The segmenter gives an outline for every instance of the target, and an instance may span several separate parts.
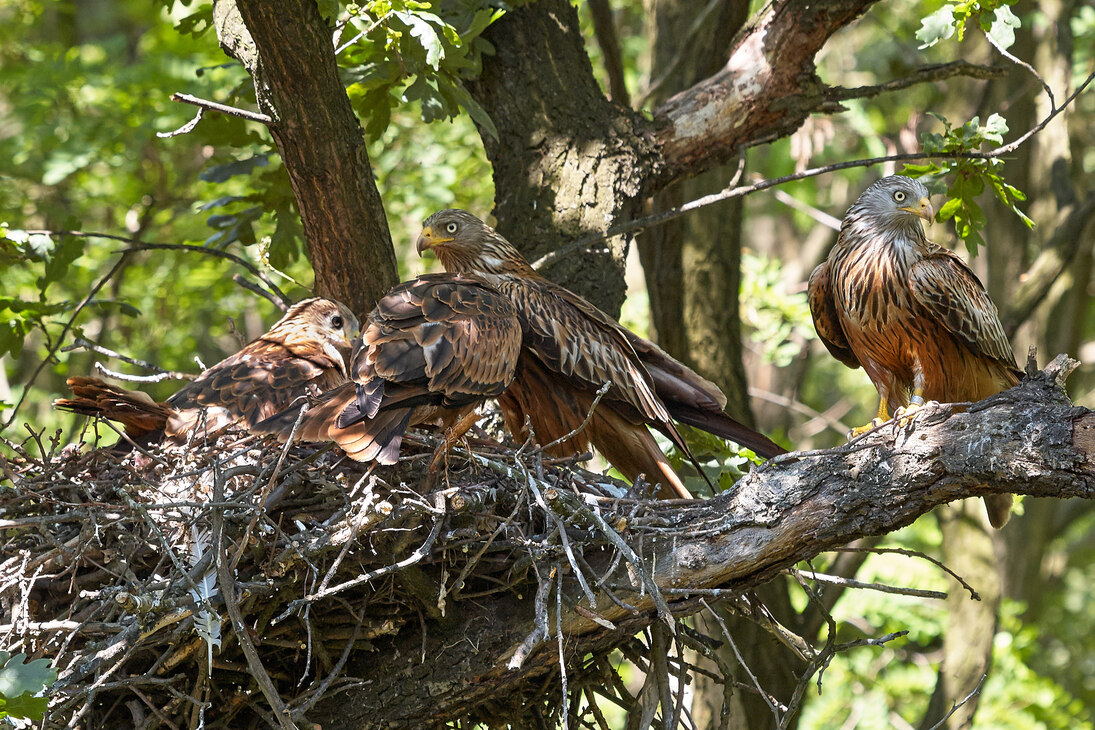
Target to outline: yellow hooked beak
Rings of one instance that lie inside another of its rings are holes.
[[[916,215],[926,221],[929,226],[933,224],[935,212],[930,200],[926,197],[922,197],[916,206],[908,206],[899,209]]]
[[[421,257],[428,251],[432,251],[436,246],[453,241],[453,238],[435,238],[430,225],[423,228],[417,241],[417,251]]]

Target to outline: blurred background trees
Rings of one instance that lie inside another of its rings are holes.
[[[819,113],[742,151],[741,160],[709,158],[669,184],[640,146],[659,106],[724,67],[736,33],[766,9],[735,0],[687,3],[676,0],[594,0],[577,6],[546,0],[516,7],[462,0],[450,2],[319,3],[350,104],[364,130],[364,150],[383,208],[364,203],[370,221],[344,215],[344,236],[361,230],[363,248],[394,258],[400,280],[425,270],[411,244],[427,214],[449,205],[488,215],[533,259],[622,223],[726,188],[839,162],[964,144],[986,150],[1015,140],[1051,115],[1088,77],[1095,62],[1095,9],[1083,2],[878,3],[829,38],[813,61],[828,87],[868,87],[908,77],[924,65],[957,59],[1001,68],[995,79],[956,77],[818,104]],[[297,299],[310,289],[338,291],[327,279],[316,283],[293,184],[274,137],[258,122],[212,111],[180,135],[196,109],[169,100],[174,91],[268,114],[246,66],[224,55],[209,4],[15,0],[0,6],[0,262],[0,418],[10,443],[28,438],[23,422],[75,441],[80,425],[49,410],[67,376],[92,373],[95,363],[140,376],[151,371],[73,345],[78,339],[176,372],[195,372],[260,333],[276,316],[276,307],[231,279],[253,274],[230,259],[177,248],[184,244],[239,256]],[[949,509],[886,538],[883,543],[936,555],[974,584],[985,600],[973,604],[933,565],[903,555],[836,556],[818,571],[952,592],[948,605],[861,591],[828,592],[843,639],[910,631],[884,648],[866,647],[837,658],[801,717],[800,727],[932,727],[980,678],[976,665],[956,681],[956,657],[993,654],[982,696],[946,721],[957,728],[976,707],[974,727],[1095,727],[1095,624],[1090,613],[1093,513],[1089,503],[1025,500],[1005,531],[989,536],[978,510]],[[903,168],[899,162],[825,173],[703,208],[629,238],[621,235],[565,250],[547,263],[544,273],[577,289],[724,387],[734,413],[797,450],[831,446],[873,415],[876,397],[865,376],[834,361],[814,337],[805,300],[805,280],[836,238],[832,226],[870,181]],[[1092,315],[1095,196],[1095,94],[1085,93],[1004,158],[1003,164],[934,158],[937,188],[966,203],[930,235],[946,246],[976,250],[972,263],[996,300],[1020,358],[1034,344],[1042,362],[1063,351],[1085,362],[1069,383],[1076,403],[1095,407],[1095,319]],[[762,597],[779,619],[798,632],[826,632],[797,586],[776,581]],[[790,661],[759,637],[745,660],[783,701]],[[1026,195],[1018,207],[1037,224],[1031,229],[965,166],[978,164]],[[1000,5],[1020,20],[1006,59],[982,31]],[[360,310],[392,275],[378,263],[361,283]],[[770,715],[729,709],[732,727],[769,727]],[[723,689],[700,686],[696,691],[717,718]],[[178,386],[161,381],[140,386],[161,400]],[[962,34],[946,35],[963,12],[975,12]],[[98,231],[116,239],[35,231]],[[584,187],[590,179],[616,188],[610,195]],[[624,163],[612,156],[621,146],[638,151]],[[329,169],[330,185],[357,183]],[[574,66],[548,72],[556,57]]]

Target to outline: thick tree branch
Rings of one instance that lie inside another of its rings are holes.
[[[817,77],[813,59],[834,33],[853,21],[871,5],[874,0],[842,0],[824,3],[811,3],[806,0],[782,0],[767,7],[735,40],[730,59],[718,73],[675,96],[655,110],[654,117],[664,165],[653,182],[658,189],[679,177],[692,175],[733,158],[742,147],[760,144],[793,133],[811,113],[841,111],[842,100],[867,97],[924,83],[960,76],[987,79],[1001,76],[1004,70],[960,61],[918,68],[908,76],[881,84],[856,88],[828,87]]]
[[[289,175],[316,276],[315,292],[344,301],[360,316],[364,316],[383,293],[397,281],[395,257],[382,204],[370,164],[362,130],[339,77],[330,32],[314,0],[253,0],[237,3],[225,0],[214,5],[214,17],[220,42],[227,53],[241,62],[253,77],[258,107],[271,121],[267,123]]]
[[[581,498],[561,488],[544,494],[553,510],[566,517],[573,534],[586,533],[590,543],[582,547],[586,559],[599,574],[608,570],[608,577],[594,607],[579,606],[585,593],[575,580],[568,581],[560,624],[571,656],[610,647],[657,620],[654,597],[637,574],[625,565],[610,569],[611,549],[594,554],[605,522],[614,525],[642,557],[674,613],[688,615],[702,606],[686,589],[724,587],[740,590],[756,587],[790,565],[856,539],[893,531],[937,506],[957,499],[999,492],[1061,497],[1095,497],[1095,413],[1071,405],[1061,387],[1072,362],[1060,357],[1044,372],[962,414],[947,406],[928,407],[907,427],[886,426],[838,449],[786,455],[752,472],[730,493],[702,502],[645,503],[621,520],[626,504]],[[447,624],[432,635],[403,637],[384,655],[360,659],[350,671],[366,682],[317,707],[315,718],[326,728],[360,728],[374,725],[380,717],[394,726],[424,722],[423,709],[430,708],[429,724],[466,715],[482,704],[518,690],[530,677],[558,671],[556,636],[543,637],[517,670],[506,665],[536,625],[531,596],[500,595],[490,606],[455,605]],[[405,657],[418,655],[422,641],[430,646],[428,663]],[[427,695],[407,687],[411,684],[445,690]],[[402,673],[396,676],[395,657],[402,657]]]
[[[837,110],[839,106],[827,98],[827,89],[816,74],[813,58],[835,32],[858,18],[875,0],[836,0],[820,3],[803,0],[779,0],[766,7],[735,39],[729,60],[720,72],[673,97],[654,111],[654,119],[664,165],[657,183],[658,188],[682,176],[688,176],[733,158],[741,146],[758,144],[791,134],[811,112]]]

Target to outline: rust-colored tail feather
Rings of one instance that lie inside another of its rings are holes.
[[[648,482],[659,484],[658,497],[664,499],[674,498],[691,499],[691,494],[673,468],[645,424],[632,424],[609,408],[598,408],[588,426],[590,442],[631,482],[640,474],[644,474]]]
[[[134,439],[142,439],[162,433],[168,420],[176,412],[170,406],[156,402],[145,393],[117,387],[96,378],[84,377],[70,377],[67,382],[75,397],[71,399],[56,399],[53,404],[55,408],[89,416],[105,418],[123,424],[127,435]]]
[[[788,452],[763,434],[734,420],[724,412],[726,397],[716,385],[669,355],[656,345],[627,331],[629,341],[653,379],[656,393],[674,419],[732,441],[752,450],[764,459]]]

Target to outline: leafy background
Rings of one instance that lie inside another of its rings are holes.
[[[46,449],[77,441],[85,424],[50,409],[69,375],[91,374],[95,363],[146,376],[144,369],[69,346],[79,337],[170,371],[196,372],[258,334],[276,317],[274,306],[231,281],[249,272],[225,259],[179,251],[134,251],[68,325],[77,307],[112,268],[129,242],[93,236],[32,233],[39,230],[97,232],[139,241],[202,246],[232,253],[263,269],[293,296],[303,296],[312,278],[287,177],[268,135],[257,123],[210,113],[185,135],[160,137],[190,122],[195,109],[169,100],[174,91],[248,108],[249,78],[216,46],[208,3],[110,0],[94,3],[12,0],[0,6],[0,328],[0,416],[4,438],[34,447],[23,424],[43,433]],[[489,167],[473,123],[491,125],[463,88],[491,47],[479,34],[505,7],[463,0],[452,2],[378,2],[356,5],[322,4],[328,16],[345,18],[339,59],[349,96],[361,117],[404,278],[424,270],[411,245],[423,218],[440,207],[457,206],[487,215],[494,196]],[[794,209],[773,191],[748,198],[742,293],[748,364],[753,381],[764,383],[766,368],[799,368],[804,372],[791,417],[771,415],[783,406],[757,399],[758,419],[800,449],[838,443],[841,429],[872,417],[876,398],[864,375],[838,364],[815,342],[804,294],[809,250],[820,251],[834,238],[815,213],[838,217],[879,170],[852,169],[783,186],[779,191],[799,203]],[[1095,725],[1095,633],[1090,511],[1085,511],[1054,538],[1045,558],[1038,602],[1009,602],[996,641],[995,662],[975,728],[1086,728]],[[884,99],[848,101],[846,113],[812,119],[795,135],[749,152],[748,170],[765,177],[782,176],[818,163],[882,155],[919,146],[936,153],[993,148],[1024,130],[1008,128],[1010,99],[978,103],[975,82],[920,85]],[[934,685],[945,614],[940,603],[851,590],[837,606],[842,629],[850,638],[907,629],[909,636],[883,649],[862,649],[837,658],[825,674],[822,694],[808,703],[802,727],[904,727],[917,722]],[[946,61],[964,52],[980,27],[1000,47],[1011,48],[1016,29],[1045,28],[1046,17],[1029,3],[882,3],[831,42],[818,61],[826,82],[856,87],[900,76],[915,64]],[[1010,157],[977,160],[939,158],[905,167],[950,196],[931,235],[951,248],[965,246],[998,300],[1009,291],[991,278],[985,261],[1030,260],[1038,251],[1008,249],[985,234],[993,197],[1002,203],[1014,229],[1049,225],[1008,181]],[[1060,318],[1047,305],[1016,339],[1016,352],[1058,330],[1087,364],[1071,381],[1075,401],[1092,407],[1095,324],[1088,296],[1076,317]],[[622,0],[615,7],[628,84],[639,89],[651,75],[641,2]],[[946,586],[938,569],[905,557],[873,556],[858,577],[934,590]],[[1095,172],[1095,95],[1087,94],[1068,112],[1077,179],[1090,183]],[[1090,72],[1095,47],[1095,7],[1074,3],[1069,19],[1074,85]],[[887,543],[936,553],[942,537],[934,520],[924,519],[887,539]],[[624,322],[643,333],[649,311],[637,261],[631,261]],[[704,453],[731,474],[744,465],[742,457],[709,443]],[[140,386],[161,400],[179,386],[170,380]],[[1090,271],[1078,270],[1068,286],[1089,289]],[[600,74],[600,51],[591,39],[588,52]]]

